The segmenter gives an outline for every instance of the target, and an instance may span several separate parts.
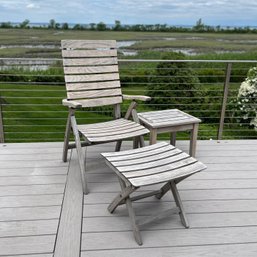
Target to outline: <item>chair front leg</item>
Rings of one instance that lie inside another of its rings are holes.
[[[64,141],[63,150],[63,154],[62,158],[63,162],[67,162],[68,149],[69,143],[69,139],[71,131],[71,116],[73,116],[75,111],[74,109],[69,108],[69,110],[66,126]]]
[[[78,158],[81,174],[81,178],[83,189],[84,194],[88,194],[88,189],[86,181],[85,170],[85,158],[83,154],[80,138],[79,132],[77,128],[77,125],[76,120],[74,115],[72,116],[71,117],[71,124],[73,131],[75,139],[75,141],[77,152]]]

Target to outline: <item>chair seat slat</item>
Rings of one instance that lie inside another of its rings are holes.
[[[96,139],[100,137],[105,137],[111,136],[118,135],[122,133],[124,134],[129,133],[133,133],[131,132],[137,131],[142,128],[139,124],[137,125],[135,124],[134,126],[123,128],[118,128],[114,129],[111,131],[106,132],[103,130],[104,131],[100,131],[93,133],[89,132],[86,130],[81,130],[79,131],[90,140],[92,137],[92,139],[96,138]]]
[[[97,137],[93,138],[94,137],[86,138],[91,142],[96,142],[94,143],[103,142],[107,142],[118,141],[118,140],[130,138],[140,136],[148,133],[148,130],[144,128],[141,127],[141,128],[135,131],[130,132],[126,133],[119,133],[118,135],[110,136]]]

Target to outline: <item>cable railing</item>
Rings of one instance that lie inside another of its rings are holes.
[[[254,117],[249,114],[248,120],[244,118],[240,110],[238,94],[239,87],[246,77],[249,69],[257,65],[257,61],[247,60],[160,60],[138,59],[119,59],[120,77],[123,94],[131,94],[150,95],[152,100],[146,103],[140,102],[138,106],[138,112],[166,109],[179,109],[199,118],[202,120],[199,129],[198,139],[220,140],[225,139],[257,139],[257,133],[251,125],[249,119]],[[55,58],[0,58],[0,142],[18,142],[59,141],[63,140],[67,116],[67,108],[62,106],[62,99],[66,97],[62,60]],[[113,108],[105,107],[100,108],[78,111],[78,123],[89,123],[113,119]],[[188,139],[188,133],[182,132],[177,135],[177,139]],[[124,113],[130,102],[125,101],[122,108]],[[167,139],[169,135],[163,134],[160,138]]]

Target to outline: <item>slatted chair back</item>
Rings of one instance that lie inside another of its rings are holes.
[[[117,48],[115,40],[62,40],[61,43],[65,80],[68,100],[73,100],[80,103],[84,107],[94,107],[106,105],[114,105],[122,103],[122,95],[119,77],[117,55]]]

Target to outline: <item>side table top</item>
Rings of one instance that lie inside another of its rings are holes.
[[[176,109],[167,109],[169,110],[154,111],[139,113],[138,114],[139,119],[142,123],[147,125],[153,128],[159,128],[167,126],[174,126],[199,123],[201,122],[201,120],[180,110]]]

